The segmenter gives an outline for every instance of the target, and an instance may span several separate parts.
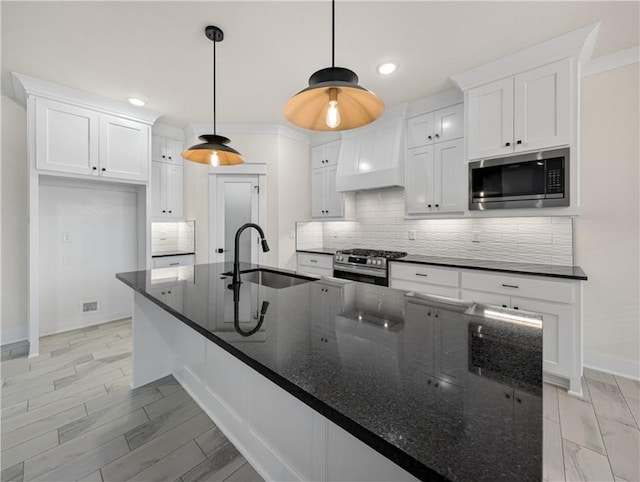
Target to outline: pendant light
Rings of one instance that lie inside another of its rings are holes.
[[[217,135],[216,128],[216,43],[222,41],[224,37],[222,30],[215,26],[207,26],[205,30],[205,36],[213,42],[213,134],[198,136],[203,143],[195,145],[182,152],[182,157],[191,161],[215,166],[232,165],[244,163],[244,159],[240,153],[228,145],[231,139],[223,136]]]
[[[286,103],[284,107],[285,117],[294,124],[303,128],[319,131],[335,131],[351,129],[368,124],[380,117],[384,111],[384,103],[377,95],[358,84],[358,76],[352,71],[346,68],[335,67],[335,0],[332,0],[332,66],[316,71],[309,79],[309,87],[299,92]]]

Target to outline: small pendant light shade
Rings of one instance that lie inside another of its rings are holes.
[[[284,105],[284,115],[292,123],[303,128],[319,131],[335,131],[351,129],[368,124],[380,117],[384,111],[384,102],[372,92],[358,84],[358,76],[352,71],[346,68],[335,67],[335,0],[332,0],[332,66],[317,71],[309,79],[309,87],[299,92]]]
[[[190,161],[194,162],[216,166],[234,165],[244,163],[244,159],[240,153],[228,145],[231,139],[216,134],[216,63],[215,44],[222,41],[224,37],[223,32],[220,28],[213,26],[207,26],[205,30],[205,34],[213,43],[213,134],[202,135],[198,138],[204,142],[193,146],[182,152],[182,157]]]

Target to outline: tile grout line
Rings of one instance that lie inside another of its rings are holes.
[[[608,452],[607,446],[603,435],[599,417],[595,410],[594,406],[593,409],[600,436],[602,440],[605,453],[612,477],[615,479],[615,475]],[[585,384],[587,384],[587,389],[589,389],[588,384],[588,380],[585,376]],[[618,385],[616,380],[616,387],[619,389]],[[614,379],[615,382],[615,376]],[[592,405],[593,407],[593,402]]]

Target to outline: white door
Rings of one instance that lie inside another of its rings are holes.
[[[316,218],[324,217],[326,191],[325,186],[325,175],[326,173],[325,168],[312,169],[311,180],[311,217]]]
[[[240,227],[247,223],[259,223],[259,187],[258,176],[250,175],[218,175],[217,179],[216,194],[216,235],[214,248],[216,256],[215,262],[234,262],[234,250],[235,234]],[[246,229],[240,237],[240,261],[254,263],[258,263],[259,237],[256,229]],[[267,226],[261,226],[264,230]]]
[[[36,167],[39,169],[88,175],[98,172],[98,135],[99,131],[98,122],[99,116],[96,112],[47,99],[36,98]]]
[[[467,120],[468,124],[467,137],[468,159],[477,159],[508,154],[513,152],[513,77],[494,82],[469,90],[467,94]]]
[[[464,211],[465,204],[464,199],[466,180],[464,169],[463,150],[463,140],[460,139],[451,141],[435,144],[434,149],[434,212],[453,212]]]
[[[342,217],[344,214],[344,193],[336,191],[336,187],[337,165],[332,165],[324,169],[325,177],[324,175],[326,190],[326,215],[332,217]]]
[[[407,156],[405,160],[405,198],[407,214],[419,214],[432,212],[432,207],[427,207],[433,204],[433,178],[434,150],[433,145],[412,150],[407,152]]]
[[[434,113],[432,112],[411,118],[407,120],[407,147],[412,148],[419,147],[433,143],[434,125]]]
[[[166,208],[168,216],[174,218],[181,218],[183,215],[183,194],[184,190],[183,181],[183,165],[167,164],[165,165],[166,171]]]
[[[514,86],[515,111],[514,130],[515,151],[527,151],[570,144],[570,58],[562,61],[547,65],[516,76]]]
[[[100,115],[100,176],[112,178],[144,181],[148,180],[149,162],[149,140],[150,128],[146,125],[113,116]]]

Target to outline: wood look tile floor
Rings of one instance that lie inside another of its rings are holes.
[[[42,481],[154,481],[187,482],[203,480],[245,482],[262,480],[254,469],[174,379],[170,376],[134,390],[130,390],[131,372],[131,320],[123,320],[41,338],[39,357],[26,359],[28,346],[24,342],[3,346],[0,367],[1,387],[0,449],[1,482]]]
[[[27,360],[27,346],[23,342],[2,347],[1,378],[1,482],[40,481],[167,481],[186,482],[207,480],[243,482],[263,480],[172,376],[134,390],[130,390],[131,368],[131,320],[124,320],[41,338],[41,355]],[[543,476],[545,481],[602,481],[629,482],[640,481],[640,382],[585,368],[582,398],[571,397],[564,390],[545,383],[543,396],[544,418],[544,459]]]

